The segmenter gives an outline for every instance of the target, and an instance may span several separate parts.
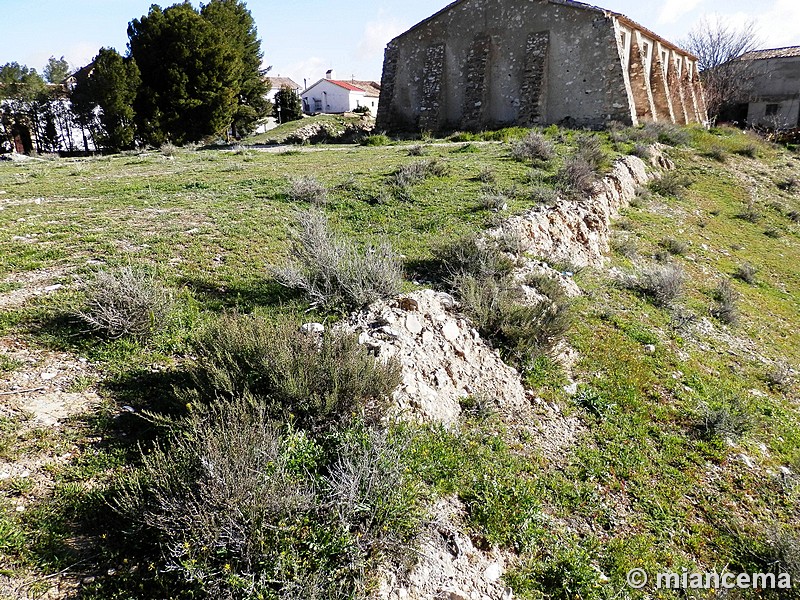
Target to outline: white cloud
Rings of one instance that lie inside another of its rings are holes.
[[[659,24],[670,24],[678,22],[682,17],[696,9],[704,0],[666,0],[659,14]]]
[[[268,74],[270,76],[280,76],[289,77],[303,87],[304,82],[304,78],[309,86],[325,76],[325,72],[331,68],[330,61],[317,56],[312,56],[299,60],[284,67],[278,68],[274,66]]]
[[[354,52],[354,57],[362,61],[371,59],[377,56],[382,57],[385,46],[394,38],[408,29],[405,24],[396,19],[390,18],[382,18],[379,20],[366,22],[362,38]]]

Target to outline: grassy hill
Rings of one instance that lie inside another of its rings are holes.
[[[662,131],[675,170],[644,191],[616,223],[613,249],[605,267],[578,270],[574,278],[584,293],[572,302],[573,324],[565,337],[579,357],[570,368],[545,354],[523,365],[523,375],[541,407],[541,423],[514,423],[476,410],[456,429],[406,424],[391,425],[402,492],[379,497],[386,503],[370,508],[391,536],[375,533],[361,515],[341,532],[324,510],[272,522],[262,513],[259,543],[297,568],[294,578],[330,590],[368,589],[377,565],[409,544],[437,499],[456,496],[466,508],[465,522],[477,546],[498,547],[516,558],[504,579],[519,598],[674,597],[672,591],[627,587],[626,572],[636,567],[654,573],[729,569],[734,572],[788,571],[800,578],[800,412],[796,376],[800,347],[800,155],[725,128]],[[145,455],[182,448],[183,433],[200,445],[214,436],[193,418],[191,363],[223,314],[255,314],[267,324],[286,318],[335,322],[341,314],[310,310],[306,298],[277,284],[270,268],[287,260],[296,209],[319,204],[335,231],[362,246],[387,240],[404,260],[407,291],[431,281],[438,246],[496,225],[505,216],[553,199],[544,191],[558,184],[561,166],[585,139],[580,132],[549,128],[544,135],[557,151],[554,159],[533,164],[513,157],[513,138],[509,142],[351,147],[275,154],[251,150],[148,152],[84,159],[0,162],[0,378],[11,382],[0,390],[0,474],[0,589],[11,597],[43,593],[57,583],[91,598],[201,597],[218,588],[247,590],[259,565],[245,564],[232,546],[192,548],[194,541],[138,529],[149,501],[143,491],[159,482]],[[94,335],[73,316],[86,305],[81,285],[100,269],[131,265],[145,269],[156,288],[170,290],[175,304],[147,339]],[[374,446],[363,424],[306,429],[298,422],[276,426],[290,451],[286,479],[320,490],[345,448]],[[660,303],[625,276],[672,264],[684,281],[670,302]],[[37,418],[35,399],[50,392],[58,402],[91,400],[53,425]],[[641,151],[641,131],[598,133],[608,158]],[[573,430],[556,453],[543,451],[542,436],[555,435],[559,423],[572,423]],[[49,389],[50,372],[71,373],[60,390]],[[281,597],[267,581],[260,597]],[[765,597],[767,592],[749,590],[744,597]],[[225,510],[208,502],[208,514]],[[564,389],[570,375],[578,389]]]

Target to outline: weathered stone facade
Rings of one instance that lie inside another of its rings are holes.
[[[695,58],[622,15],[570,0],[459,0],[390,42],[386,49],[377,128],[388,131],[477,130],[511,125],[566,124],[576,126],[600,126],[613,120],[632,125],[648,121],[679,123],[707,122],[706,111]]]

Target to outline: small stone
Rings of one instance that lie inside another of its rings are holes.
[[[122,405],[122,410],[131,413],[135,413],[135,409],[132,407],[128,405],[124,405],[123,407]]]
[[[503,573],[503,568],[501,564],[497,563],[493,563],[487,567],[484,572],[484,579],[488,582],[492,583],[500,579]]]
[[[422,325],[416,315],[410,314],[406,316],[405,325],[407,330],[414,335],[417,335],[421,333],[423,329]]]
[[[311,323],[306,323],[301,326],[301,331],[305,333],[310,333],[319,334],[324,332],[325,328],[323,324],[314,322],[309,322]]]
[[[570,384],[563,387],[564,391],[567,395],[572,396],[576,395],[578,390],[578,383],[576,382],[571,384]]]
[[[739,457],[745,465],[749,468],[754,469],[756,465],[755,464],[752,458],[744,454],[740,454]]]
[[[51,292],[56,291],[64,287],[62,284],[56,284],[44,288],[45,293],[46,292]]]
[[[417,311],[419,307],[418,302],[411,298],[401,298],[399,301],[399,306],[402,310],[407,311]]]
[[[503,592],[500,600],[513,600],[513,590],[510,588],[505,588]]]
[[[96,581],[96,577],[92,576],[88,576],[90,577],[86,577],[81,580],[82,584],[86,585],[94,583]]]
[[[46,381],[54,378],[57,376],[57,372],[53,372],[55,373],[42,373],[41,375],[41,379]]]
[[[652,344],[648,344],[644,346],[644,349],[647,354],[654,354],[656,350],[656,346]]]
[[[442,334],[448,342],[452,342],[459,338],[460,332],[458,327],[454,322],[450,322],[445,324],[442,328]]]

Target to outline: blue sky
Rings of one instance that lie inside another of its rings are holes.
[[[309,84],[323,76],[327,68],[334,68],[338,77],[380,80],[383,48],[390,39],[448,4],[448,0],[251,0],[247,3],[256,21],[263,44],[266,65],[274,66],[270,74],[290,76],[302,85],[305,77]],[[76,68],[91,60],[101,46],[110,46],[125,53],[127,22],[146,13],[153,0],[0,0],[0,64],[16,61],[41,70],[50,55],[63,56]],[[739,25],[755,20],[762,47],[777,47],[800,44],[800,0],[601,0],[601,5],[610,10],[622,13],[668,39],[679,42],[703,15],[719,15]],[[175,2],[161,2],[165,7]]]

